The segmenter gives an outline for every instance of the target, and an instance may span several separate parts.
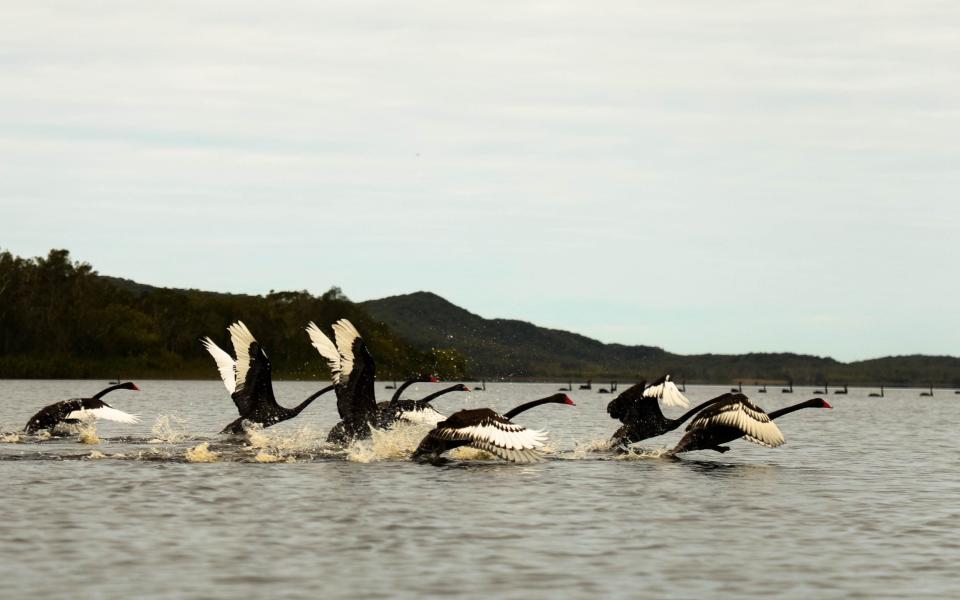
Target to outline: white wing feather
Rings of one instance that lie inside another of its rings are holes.
[[[236,389],[236,363],[232,357],[218,346],[208,337],[201,340],[204,346],[214,359],[223,382],[228,392],[232,395]]]
[[[711,424],[725,425],[736,428],[743,432],[746,439],[760,445],[772,448],[782,445],[785,441],[783,434],[773,421],[762,422],[754,419],[741,410],[723,411],[707,420]]]
[[[305,329],[310,338],[312,344],[326,361],[331,372],[332,379],[335,384],[339,384],[342,367],[341,363],[342,358],[336,346],[320,329],[312,320]]]
[[[243,387],[249,369],[250,363],[249,349],[251,344],[256,341],[253,335],[242,321],[238,321],[228,327],[228,333],[229,331],[236,356],[236,369],[235,390]]]
[[[127,413],[108,406],[94,409],[85,409],[73,411],[67,415],[66,419],[75,419],[85,421],[94,418],[130,424],[135,424],[141,422],[138,416]]]
[[[360,334],[348,319],[339,319],[333,326],[337,348],[341,357],[340,370],[340,376],[344,381],[348,380],[352,372],[354,361],[353,344],[357,338],[360,338]]]
[[[662,383],[645,388],[643,394],[644,397],[655,397],[666,407],[671,407],[688,408],[690,404],[688,400],[674,383],[670,379],[668,374]]]
[[[528,429],[514,424],[497,424],[484,423],[476,425],[451,430],[450,439],[475,441],[488,443],[507,450],[530,450],[542,447],[546,439],[546,432]]]
[[[448,418],[429,406],[419,410],[409,410],[401,412],[399,418],[411,423],[428,425],[434,427],[440,422]]]
[[[785,438],[777,426],[766,413],[756,411],[740,402],[736,402],[709,416],[695,419],[688,429],[698,429],[707,428],[713,425],[729,426],[741,430],[745,439],[754,443],[771,448],[777,447],[785,443]]]

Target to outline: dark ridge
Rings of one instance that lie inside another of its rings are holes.
[[[849,385],[921,385],[960,386],[960,357],[922,355],[889,357],[844,363],[831,358],[791,353],[771,353],[678,355],[655,346],[608,344],[571,332],[540,327],[525,321],[502,319],[487,319],[459,307],[431,292],[421,291],[359,303],[369,314],[421,350],[442,346],[451,348],[466,357],[466,369],[471,376],[493,378],[582,379],[617,378],[635,380],[670,372],[677,381],[727,383],[740,381],[793,382],[797,385],[822,385],[828,381],[844,382]]]

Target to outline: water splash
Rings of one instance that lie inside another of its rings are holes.
[[[342,453],[339,449],[332,445],[327,443],[325,434],[309,426],[304,426],[295,430],[273,429],[265,430],[261,425],[248,423],[245,427],[245,439],[249,448],[259,452],[253,457],[255,462],[295,462],[299,458],[311,458],[317,454],[330,455],[338,455]]]
[[[296,462],[296,458],[293,456],[285,456],[269,453],[261,450],[254,458],[254,461],[260,463],[278,463],[276,462],[292,463]]]
[[[87,458],[90,460],[97,460],[107,458],[107,455],[97,450],[93,450]]]
[[[657,459],[671,456],[670,452],[672,449],[667,447],[651,448],[645,448],[634,446],[629,446],[627,452],[614,456],[615,460],[636,460]]]
[[[597,453],[604,452],[608,452],[612,450],[611,442],[609,438],[604,437],[575,443],[573,450],[565,454],[562,458],[570,460],[579,460],[591,458]]]
[[[365,463],[387,460],[399,460],[408,459],[416,449],[423,438],[432,427],[420,424],[405,422],[397,422],[392,429],[385,430],[373,429],[369,439],[356,441],[350,444],[346,451],[347,459],[354,462]]]
[[[187,449],[184,456],[188,462],[197,463],[210,463],[215,462],[219,459],[220,453],[209,450],[209,442],[203,442],[189,449]]]
[[[83,444],[94,445],[100,444],[101,441],[97,434],[94,422],[90,422],[88,423],[83,423],[77,426],[79,437],[79,442]]]
[[[304,426],[292,431],[275,429],[265,430],[261,425],[251,424],[245,428],[246,441],[252,449],[272,449],[277,451],[298,453],[305,452],[326,446],[325,435],[309,426]]]
[[[152,438],[147,442],[153,444],[174,444],[188,439],[186,420],[178,415],[161,415],[156,418],[151,430]]]
[[[18,443],[22,441],[23,435],[19,432],[12,431],[10,432],[4,432],[0,433],[0,443]]]

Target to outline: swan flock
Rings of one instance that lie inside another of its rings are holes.
[[[390,399],[378,402],[375,394],[376,364],[358,329],[347,319],[341,319],[332,324],[327,334],[313,321],[304,328],[309,340],[329,368],[331,382],[291,408],[281,405],[274,396],[270,358],[243,321],[236,321],[227,328],[233,351],[232,356],[207,336],[200,342],[213,359],[223,383],[239,414],[220,431],[226,435],[243,435],[251,424],[265,428],[296,417],[317,399],[330,392],[334,392],[339,420],[326,437],[329,443],[343,446],[371,437],[374,430],[388,430],[400,423],[414,423],[431,427],[412,454],[412,459],[436,463],[447,450],[468,446],[518,464],[542,460],[548,433],[513,422],[515,416],[535,407],[547,404],[575,405],[564,392],[527,402],[501,414],[489,408],[463,409],[446,416],[431,405],[435,399],[451,393],[472,391],[463,384],[451,385],[418,400],[402,397],[408,387],[418,382],[439,382],[433,375],[415,374],[398,386]],[[667,374],[651,382],[642,381],[625,390],[607,404],[608,415],[623,425],[612,434],[608,449],[626,454],[635,443],[673,431],[689,421],[682,439],[666,455],[702,450],[728,452],[728,443],[741,438],[770,449],[785,444],[785,438],[774,419],[803,408],[833,408],[820,397],[767,413],[738,390],[726,393],[691,408],[688,400]],[[139,390],[133,382],[123,382],[109,387],[88,398],[74,398],[46,406],[29,419],[24,432],[56,431],[65,427],[99,419],[138,424],[140,417],[119,410],[106,403],[101,397],[117,389]],[[664,415],[660,406],[688,409],[682,416],[671,420]]]

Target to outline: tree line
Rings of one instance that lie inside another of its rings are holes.
[[[401,379],[415,373],[434,373],[445,379],[463,378],[465,358],[455,351],[438,347],[419,351],[370,316],[335,287],[318,297],[305,291],[272,292],[263,296],[150,287],[125,280],[100,276],[89,263],[72,261],[68,250],[54,249],[45,257],[21,258],[8,251],[0,252],[0,378],[207,378],[216,376],[214,365],[198,340],[208,335],[228,351],[231,347],[225,329],[233,320],[243,320],[268,352],[276,379],[324,379],[330,375],[325,363],[309,343],[303,327],[312,320],[330,333],[327,326],[339,318],[349,318],[360,330],[377,363],[380,379]]]

